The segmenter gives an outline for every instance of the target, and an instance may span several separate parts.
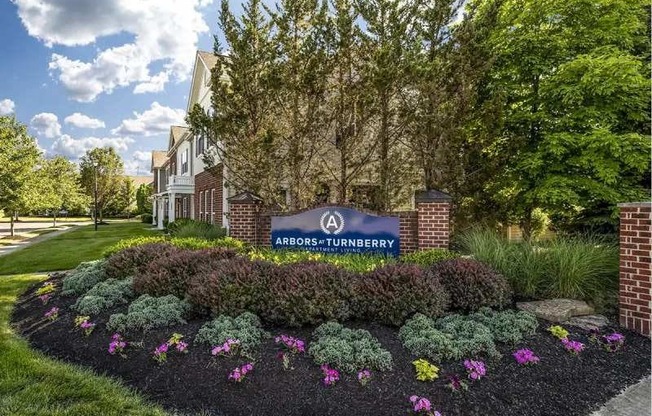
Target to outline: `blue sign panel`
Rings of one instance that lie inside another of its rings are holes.
[[[273,216],[271,220],[271,241],[273,249],[298,249],[317,252],[330,253],[373,253],[398,256],[400,251],[399,230],[399,217],[383,217],[366,214],[353,209],[342,207],[324,207],[289,216]]]

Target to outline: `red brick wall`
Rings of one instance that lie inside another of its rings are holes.
[[[221,226],[223,225],[223,206],[222,165],[219,165],[208,171],[201,172],[195,176],[195,219],[211,222],[211,198],[211,190],[214,189],[213,198],[214,224]],[[208,215],[200,205],[200,200],[202,205],[204,205],[204,191],[208,191],[208,201],[207,205]],[[204,216],[200,217],[200,212],[204,212]],[[200,194],[202,194],[200,199]]]
[[[423,202],[417,204],[417,209],[418,245],[419,249],[442,248],[448,248],[449,244],[450,222],[450,202]]]
[[[651,203],[642,203],[620,204],[620,268],[619,291],[619,310],[620,324],[649,337],[651,326],[652,275],[651,262],[651,239],[652,235],[651,218]]]
[[[256,224],[257,220],[257,213],[260,209],[260,205],[255,203],[248,203],[231,203],[229,211],[229,235],[252,245],[256,246],[260,240],[258,236]]]
[[[399,228],[400,248],[400,252],[404,254],[418,250],[419,247],[418,242],[418,216],[416,211],[397,212],[399,219]]]

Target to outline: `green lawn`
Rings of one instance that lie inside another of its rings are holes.
[[[99,376],[89,370],[49,359],[40,353],[31,350],[26,342],[13,334],[8,322],[11,310],[18,295],[30,285],[43,279],[44,275],[17,275],[0,277],[0,415],[64,416],[125,415],[164,415],[163,410],[147,404],[133,392],[114,380]]]
[[[148,235],[157,235],[157,231],[148,230],[152,225],[137,222],[114,222],[107,225],[100,225],[96,233],[92,225],[81,226],[73,230],[9,254],[0,257],[0,275],[7,274],[19,274],[72,269],[82,262],[100,258],[103,250],[121,239],[137,236]]]

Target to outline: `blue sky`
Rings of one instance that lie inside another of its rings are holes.
[[[47,155],[62,154],[75,161],[88,149],[100,145],[113,145],[122,154],[128,174],[149,174],[149,152],[154,149],[166,149],[170,125],[182,123],[186,108],[192,68],[196,49],[211,50],[215,33],[219,3],[211,0],[102,0],[0,0],[0,95],[0,115],[15,114],[18,120],[29,126],[31,132]],[[239,13],[239,1],[231,7]]]

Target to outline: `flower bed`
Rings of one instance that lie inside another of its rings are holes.
[[[26,292],[17,304],[12,320],[16,328],[34,347],[63,360],[91,367],[100,372],[118,377],[150,399],[168,408],[190,413],[204,410],[207,414],[248,415],[295,415],[318,414],[345,415],[392,415],[407,414],[415,408],[410,397],[426,398],[441,415],[587,415],[622,389],[650,372],[649,340],[615,326],[594,334],[568,326],[568,339],[585,345],[576,356],[567,352],[563,343],[548,330],[549,325],[541,321],[535,333],[516,342],[496,343],[500,358],[472,357],[440,361],[428,360],[438,368],[438,377],[431,381],[417,381],[413,362],[422,357],[414,356],[402,345],[395,327],[357,321],[346,322],[346,328],[367,330],[392,357],[392,370],[371,370],[371,376],[363,386],[358,379],[360,368],[353,372],[339,371],[337,381],[325,386],[325,378],[335,376],[317,365],[308,351],[315,340],[313,326],[294,328],[262,326],[270,335],[244,356],[238,354],[216,357],[211,354],[212,345],[196,343],[195,338],[201,327],[209,321],[209,317],[189,316],[187,323],[142,332],[120,333],[125,351],[109,354],[108,349],[114,334],[105,327],[110,315],[127,311],[127,305],[117,306],[89,318],[96,326],[88,336],[74,324],[79,313],[71,309],[76,299],[60,295],[61,281],[53,281],[55,289],[45,306],[36,293],[41,284]],[[168,344],[167,359],[162,362],[153,358],[155,351],[175,333],[181,334],[188,346],[183,354]],[[305,353],[293,353],[287,372],[278,356],[279,351],[291,351],[280,335],[293,346],[295,338],[305,341]],[[520,365],[512,354],[523,349],[531,350],[540,360],[529,365]],[[249,364],[253,365],[240,380],[229,379],[229,375]],[[54,307],[58,308],[57,320],[49,320],[43,315]],[[452,390],[451,384],[465,384],[467,389]],[[614,333],[625,335],[624,343],[617,337]]]

